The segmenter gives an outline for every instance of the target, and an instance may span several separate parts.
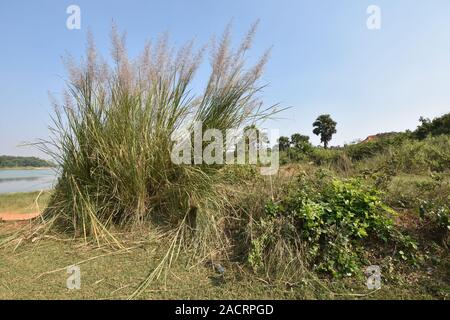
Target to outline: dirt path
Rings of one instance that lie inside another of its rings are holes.
[[[0,215],[0,220],[7,221],[18,221],[29,220],[36,217],[40,215],[40,213],[39,212],[23,214],[10,212],[1,212]]]

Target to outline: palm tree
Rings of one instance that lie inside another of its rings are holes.
[[[288,150],[290,146],[290,142],[288,137],[283,136],[279,136],[281,137],[278,139],[279,150],[281,151],[285,151]]]
[[[332,119],[329,114],[324,114],[319,116],[313,124],[314,129],[313,133],[317,135],[320,135],[321,139],[321,142],[325,143],[324,144],[324,148],[327,149],[329,141],[331,141],[332,135],[337,132],[336,127],[337,123],[333,120]]]

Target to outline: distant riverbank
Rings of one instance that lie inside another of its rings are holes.
[[[18,156],[4,155],[0,155],[0,169],[9,168],[39,168],[43,167],[48,168],[56,166],[54,163],[48,160],[41,159],[37,157],[28,157]]]

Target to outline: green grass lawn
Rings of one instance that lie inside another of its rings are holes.
[[[0,194],[0,212],[28,213],[32,213],[37,211],[41,211],[46,205],[51,195],[51,191],[45,191],[41,193],[39,192],[22,193]]]

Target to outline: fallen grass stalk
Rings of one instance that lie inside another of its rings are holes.
[[[93,260],[104,257],[108,256],[117,255],[125,253],[129,253],[132,250],[141,246],[135,246],[137,247],[125,248],[120,250],[107,253],[88,258],[66,266],[42,273],[34,279],[38,279],[46,275],[52,274],[61,271],[65,270],[69,267],[75,265],[80,265]]]

